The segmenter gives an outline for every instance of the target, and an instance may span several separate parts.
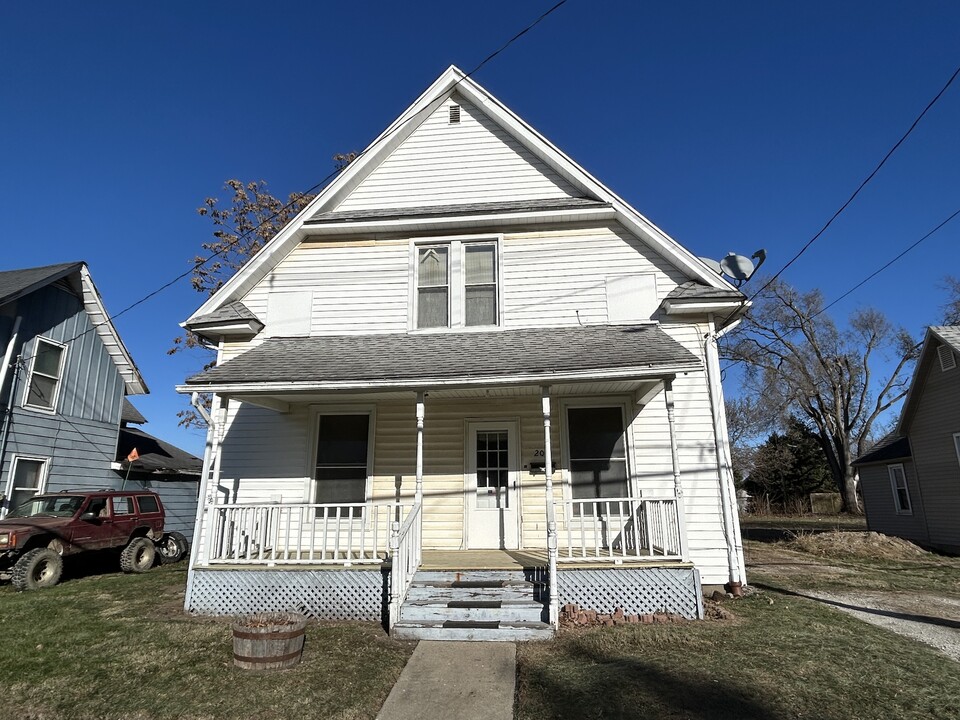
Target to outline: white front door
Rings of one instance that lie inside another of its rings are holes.
[[[473,549],[515,549],[519,547],[518,435],[517,422],[477,422],[468,424],[468,447],[465,483],[467,518],[467,547]]]

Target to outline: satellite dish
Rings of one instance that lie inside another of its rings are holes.
[[[762,265],[766,258],[766,252],[763,248],[753,254],[750,258],[730,252],[718,263],[721,273],[732,279],[737,287],[751,278],[757,269]],[[756,258],[758,261],[756,265],[751,261]]]
[[[723,275],[723,271],[719,262],[707,257],[699,257],[698,259],[702,262],[708,267],[719,275]]]

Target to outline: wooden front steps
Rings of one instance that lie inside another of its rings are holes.
[[[490,641],[518,641],[548,639],[553,636],[553,627],[547,621],[547,606],[541,599],[547,592],[542,584],[533,580],[533,574],[522,569],[504,570],[420,570],[415,576],[392,632],[395,637],[404,639]]]

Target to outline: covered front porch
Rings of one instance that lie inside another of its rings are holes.
[[[557,623],[563,574],[667,568],[696,574],[689,562],[673,388],[677,375],[700,368],[695,358],[653,328],[603,330],[605,340],[623,332],[627,343],[640,343],[648,357],[659,341],[662,358],[638,366],[635,358],[604,361],[602,369],[554,368],[507,376],[457,372],[448,377],[434,377],[270,383],[215,382],[197,388],[215,392],[205,465],[204,506],[191,561],[191,588],[196,578],[258,577],[278,594],[281,583],[330,581],[335,569],[346,579],[364,572],[371,588],[375,577],[392,628],[417,574],[441,557],[457,571],[474,571],[480,557],[537,571],[549,624]],[[213,375],[254,354],[256,349],[208,373]],[[611,587],[630,585],[604,578]],[[256,458],[254,467],[237,459]],[[270,449],[253,452],[253,443]]]

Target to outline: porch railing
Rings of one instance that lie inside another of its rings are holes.
[[[674,496],[636,498],[609,498],[565,501],[564,529],[559,533],[559,558],[560,562],[589,559],[612,561],[659,559],[683,559],[683,551],[677,500]]]
[[[390,578],[390,615],[389,624],[391,629],[399,618],[399,613],[414,576],[420,565],[422,558],[422,505],[416,503],[401,526],[399,522],[394,522],[390,541],[392,564]]]
[[[208,510],[205,561],[210,564],[256,564],[260,565],[303,564],[331,564],[344,566],[380,563],[389,555],[392,524],[406,521],[412,503],[381,503],[321,504],[226,504],[213,506]]]

